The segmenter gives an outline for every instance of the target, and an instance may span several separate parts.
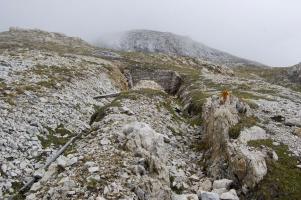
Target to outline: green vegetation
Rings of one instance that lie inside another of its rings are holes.
[[[202,115],[201,117],[202,112],[202,108],[204,103],[205,103],[206,99],[207,98],[211,96],[210,94],[203,91],[197,90],[195,89],[190,92],[191,101],[189,106],[186,111],[185,116],[188,120],[189,118],[188,123],[189,123],[193,126],[196,125],[198,126],[202,124]]]
[[[91,125],[95,122],[99,122],[100,121],[106,116],[107,112],[110,107],[119,107],[121,106],[120,101],[115,99],[114,101],[102,107],[95,107],[95,111],[93,115],[91,116],[89,124]]]
[[[277,161],[270,160],[272,159],[267,160],[268,172],[264,179],[259,184],[249,195],[251,199],[282,200],[296,200],[300,199],[301,195],[301,170],[295,166],[299,163],[297,157],[290,156],[287,145],[282,145],[276,146],[272,144],[273,140],[267,139],[269,140],[263,140],[251,141],[247,144],[254,147],[259,147],[263,145],[272,149],[278,154],[279,160]]]
[[[249,128],[257,124],[258,120],[258,118],[254,116],[250,116],[250,117],[243,115],[240,116],[240,121],[235,125],[230,128],[229,131],[229,137],[232,139],[237,139],[239,136],[241,131],[245,128]]]
[[[240,98],[245,99],[255,99],[253,100],[263,99],[263,97],[256,95],[250,92],[247,92],[238,90],[234,90],[233,92],[232,90],[232,94]]]
[[[142,90],[133,91],[129,91],[120,93],[112,102],[102,107],[95,107],[95,111],[93,115],[91,116],[90,121],[90,125],[94,123],[95,122],[101,121],[106,115],[107,112],[109,108],[114,107],[120,107],[121,105],[121,100],[125,99],[129,99],[136,100],[140,97],[142,96],[151,97],[149,98],[156,96],[168,97],[169,96],[165,93],[159,90],[147,89],[140,89]]]
[[[54,130],[53,130],[50,128],[48,128],[49,133],[48,134],[46,137],[39,135],[38,138],[40,140],[43,147],[44,148],[46,148],[52,145],[53,145],[56,147],[64,145],[70,138],[74,136],[74,134],[67,129],[61,124]]]

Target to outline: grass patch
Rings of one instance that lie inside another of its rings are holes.
[[[104,106],[100,107],[95,107],[95,111],[93,115],[91,116],[89,124],[92,125],[94,122],[98,122],[102,120],[106,115],[109,108],[114,107],[120,107],[121,105],[121,101],[124,99],[138,100],[141,96],[145,96],[151,98],[155,96],[159,96],[167,98],[168,96],[167,94],[159,90],[147,89],[142,89],[140,90],[123,92],[118,96],[110,103]]]
[[[253,94],[252,93],[238,90],[234,90],[236,91],[232,91],[232,94],[240,98],[245,99],[253,99],[255,100],[262,99],[264,98],[257,95]]]
[[[296,157],[291,156],[287,146],[285,145],[274,146],[271,139],[263,140],[249,141],[248,146],[259,147],[262,145],[272,148],[277,154],[280,160],[277,161],[267,160],[268,172],[264,179],[259,184],[249,195],[253,200],[253,198],[257,199],[278,200],[296,200],[300,199],[301,195],[301,170],[295,166],[299,163]]]
[[[61,146],[67,143],[70,138],[74,136],[74,134],[67,129],[62,125],[60,125],[55,129],[47,128],[49,133],[48,134],[46,137],[39,135],[38,138],[40,140],[41,144],[43,147],[44,148],[50,147],[51,145],[55,145],[53,146],[57,147]]]
[[[115,99],[114,101],[104,106],[100,107],[95,107],[95,111],[93,115],[91,116],[89,124],[91,125],[95,122],[99,122],[100,121],[107,115],[107,112],[110,107],[119,107],[121,106],[120,101]]]
[[[239,136],[241,131],[245,128],[249,128],[255,125],[256,125],[259,120],[257,117],[253,116],[247,117],[249,116],[240,116],[240,120],[236,125],[232,126],[229,130],[229,137],[232,139],[237,139]]]

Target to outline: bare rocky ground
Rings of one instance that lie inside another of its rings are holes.
[[[274,84],[259,76],[257,71],[245,73],[241,70],[233,69],[192,58],[160,54],[114,52],[93,47],[78,38],[70,38],[61,34],[48,33],[38,30],[25,30],[14,29],[0,34],[0,167],[0,199],[144,199],[171,199],[175,200],[198,199],[294,199],[300,198],[301,178],[300,162],[301,150],[301,94],[289,88]],[[68,141],[76,136],[76,138],[57,159],[45,166]],[[101,95],[119,93],[107,98],[92,98]],[[34,182],[26,188],[21,188],[33,178]],[[224,97],[220,94],[226,90],[230,93]]]

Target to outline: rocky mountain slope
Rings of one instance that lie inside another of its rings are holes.
[[[275,72],[269,69],[247,68],[230,68],[200,59],[160,53],[122,52],[94,47],[81,40],[54,33],[37,30],[14,29],[0,34],[0,199],[98,199],[137,199],[141,200],[156,199],[176,200],[239,199],[299,199],[301,188],[301,93],[272,82],[266,74]]]
[[[252,61],[234,56],[230,54],[207,46],[201,43],[195,41],[188,37],[177,35],[172,33],[155,31],[147,30],[133,30],[125,32],[108,36],[105,36],[99,40],[96,44],[97,46],[113,49],[124,51],[128,51],[132,52],[135,51],[157,53],[172,54],[176,55],[193,57],[212,62],[213,63],[226,65],[230,67],[244,65],[249,66],[264,67],[264,65],[257,62]]]

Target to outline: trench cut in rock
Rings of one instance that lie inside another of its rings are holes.
[[[128,81],[128,85],[134,87],[141,81],[154,81],[164,89],[164,91],[170,94],[175,95],[178,91],[182,83],[182,79],[180,75],[176,72],[171,70],[168,70],[150,69],[137,66],[134,66],[127,70],[125,72]]]

